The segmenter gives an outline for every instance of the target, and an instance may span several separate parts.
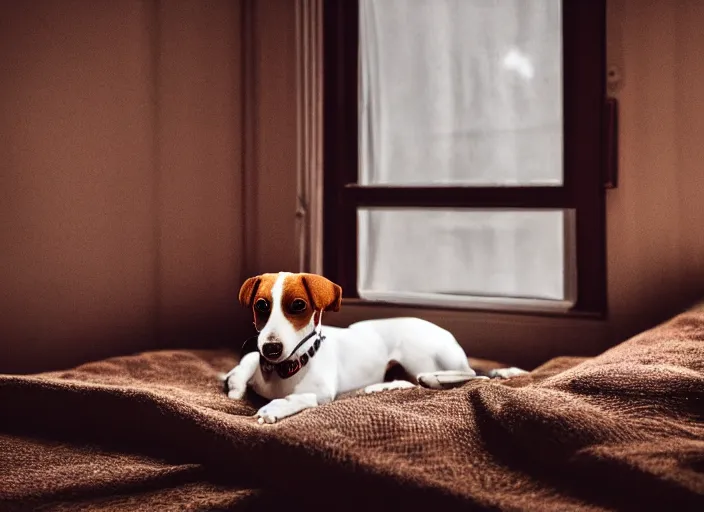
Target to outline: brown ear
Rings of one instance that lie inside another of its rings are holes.
[[[336,284],[324,277],[316,274],[301,274],[303,284],[315,309],[315,310],[330,311],[336,312],[340,310],[342,295],[342,288]]]
[[[240,289],[239,294],[239,301],[242,306],[247,308],[251,308],[253,303],[254,298],[257,292],[259,286],[261,282],[261,276],[255,276],[247,279],[243,284]]]

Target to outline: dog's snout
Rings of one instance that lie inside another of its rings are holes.
[[[274,359],[279,357],[283,351],[283,344],[279,342],[268,342],[262,345],[262,352],[265,357]]]

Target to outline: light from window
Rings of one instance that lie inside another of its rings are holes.
[[[360,0],[359,146],[360,150],[359,185],[405,186],[563,186],[562,59],[561,6],[559,0]],[[360,208],[358,212],[358,287],[361,298],[458,306],[470,302],[532,303],[536,300],[553,307],[568,308],[576,298],[574,258],[574,212],[570,210],[515,210]]]
[[[558,186],[562,184],[563,169],[562,54],[560,1],[554,0],[360,0],[360,168],[359,184],[364,185],[524,185]]]

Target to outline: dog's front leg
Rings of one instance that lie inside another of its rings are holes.
[[[252,352],[247,354],[241,359],[239,364],[221,378],[225,381],[225,387],[229,398],[234,399],[242,399],[245,394],[247,386],[256,371],[259,361],[259,352]]]
[[[259,409],[256,415],[257,419],[260,424],[267,423],[274,423],[278,420],[294,415],[306,409],[315,407],[329,401],[321,399],[314,393],[300,393],[289,395],[281,399],[276,399]]]

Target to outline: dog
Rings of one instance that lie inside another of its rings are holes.
[[[260,275],[246,280],[240,289],[239,300],[242,306],[253,310],[255,327],[257,331],[257,351],[244,355],[237,366],[222,377],[229,399],[243,399],[248,386],[257,394],[270,402],[258,410],[256,417],[259,424],[272,423],[310,408],[331,402],[340,394],[353,391],[369,393],[422,386],[439,389],[455,386],[472,379],[487,379],[471,369],[464,351],[450,332],[430,322],[417,318],[392,318],[357,322],[346,328],[322,327],[322,313],[340,311],[342,287],[317,274],[280,272]],[[394,364],[399,364],[417,385],[407,380],[383,381],[387,371]],[[494,371],[492,376],[506,378],[525,372],[515,367]]]

